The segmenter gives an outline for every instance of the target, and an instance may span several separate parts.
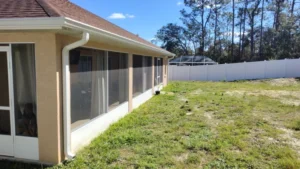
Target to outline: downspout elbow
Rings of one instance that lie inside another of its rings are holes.
[[[82,39],[66,46],[63,48],[62,53],[63,76],[63,118],[64,138],[64,153],[67,160],[71,159],[75,156],[72,152],[71,147],[71,101],[70,94],[71,96],[70,83],[70,78],[69,57],[69,51],[73,49],[84,45],[88,42],[90,38],[90,34],[86,32],[85,31],[82,35]]]

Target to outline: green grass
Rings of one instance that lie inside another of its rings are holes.
[[[288,127],[294,130],[299,131],[300,131],[300,120],[296,120],[292,121],[290,125]]]
[[[283,104],[280,99],[286,99],[286,97],[275,98],[267,95],[252,96],[246,93],[256,90],[291,91],[300,91],[300,84],[288,86],[272,86],[267,81],[255,82],[242,81],[244,82],[172,82],[164,89],[165,93],[155,97],[118,122],[114,124],[87,147],[78,153],[75,159],[53,167],[54,169],[67,168],[78,168],[82,169],[89,168],[203,168],[207,169],[224,168],[259,168],[300,169],[300,149],[288,143],[290,139],[300,139],[299,122],[295,117],[299,117],[300,107],[296,106]],[[0,166],[6,168],[41,168],[41,166],[33,166],[24,164],[3,162],[0,161]],[[229,91],[247,91],[241,95],[229,95]],[[282,128],[292,132],[288,137]]]

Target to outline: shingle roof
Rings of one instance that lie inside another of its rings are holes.
[[[36,0],[0,0],[0,18],[12,18],[31,17],[49,17],[49,16],[39,4]]]
[[[139,37],[100,17],[74,4],[68,0],[0,0],[0,18],[14,18],[37,17],[67,17],[86,24],[99,28],[104,30],[139,42],[148,45],[159,48],[151,43]]]

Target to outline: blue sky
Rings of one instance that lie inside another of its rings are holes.
[[[109,21],[135,34],[139,34],[139,36],[149,41],[154,38],[156,33],[160,28],[168,23],[176,23],[180,24],[182,22],[179,20],[180,16],[180,10],[184,7],[183,0],[119,0],[70,0],[74,3]]]

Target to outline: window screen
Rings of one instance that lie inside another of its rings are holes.
[[[146,91],[152,88],[152,57],[144,57],[145,73],[144,72],[145,85],[144,83]]]
[[[142,93],[143,93],[143,56],[137,55],[133,55],[133,97],[137,96]]]
[[[162,83],[163,81],[163,66],[162,68],[163,64],[163,59],[161,58],[156,58],[154,59],[155,63],[155,74],[154,85],[156,86]]]
[[[105,52],[100,50],[87,49],[83,48],[78,48],[70,51],[70,70],[71,74],[70,78],[71,82],[71,117],[72,129],[80,126],[88,122],[94,118],[102,114],[107,112],[107,106],[106,91],[107,93],[106,84],[107,78]]]
[[[115,108],[121,104],[127,101],[128,101],[128,55],[123,53],[112,52],[108,52],[108,60],[109,76],[108,80],[109,90],[109,110],[111,110]]]
[[[133,55],[133,97],[135,97],[148,90],[152,88],[152,57],[149,57],[137,55]]]

